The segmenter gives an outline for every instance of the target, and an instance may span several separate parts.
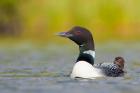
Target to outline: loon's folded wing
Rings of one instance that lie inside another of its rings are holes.
[[[101,63],[93,65],[97,68],[101,69],[103,73],[107,76],[110,76],[115,77],[123,75],[124,71],[117,66],[116,64],[110,63]]]

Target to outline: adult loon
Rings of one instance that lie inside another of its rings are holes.
[[[78,26],[76,26],[74,27],[68,31],[66,32],[62,32],[58,33],[59,36],[68,38],[76,43],[79,47],[80,52],[76,62],[73,68],[71,75],[72,78],[86,78],[93,79],[99,77],[103,77],[108,76],[115,77],[120,76],[125,72],[123,71],[124,65],[124,59],[121,57],[116,57],[114,61],[114,63],[104,63],[94,64],[95,58],[95,50],[94,41],[91,33],[88,29]]]

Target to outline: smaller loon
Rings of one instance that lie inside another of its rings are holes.
[[[95,58],[95,50],[94,41],[91,33],[88,29],[78,26],[76,26],[74,27],[68,31],[66,32],[62,32],[58,33],[59,36],[68,38],[73,41],[79,46],[79,50],[80,52],[75,64],[73,67],[73,69],[71,75],[72,78],[83,78],[94,79],[98,77],[103,77],[107,76],[116,77],[120,76],[125,72],[123,71],[124,65],[124,59],[121,57],[116,57],[114,61],[114,63],[104,63],[94,64]]]
[[[124,66],[125,59],[124,61],[123,57],[116,57],[113,63],[103,63],[95,64],[94,66],[97,68],[102,69],[103,73],[107,76],[116,77],[125,75],[124,74],[124,70],[123,72]]]

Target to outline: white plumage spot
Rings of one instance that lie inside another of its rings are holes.
[[[90,54],[94,59],[95,57],[95,51],[91,50],[88,50],[83,52],[83,53]]]
[[[94,79],[98,77],[103,77],[104,76],[101,70],[97,68],[96,68],[87,62],[85,61],[80,61],[78,62],[74,65],[73,70],[71,74],[71,78],[79,77],[84,78]]]

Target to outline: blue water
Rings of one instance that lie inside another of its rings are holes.
[[[73,45],[70,47],[67,45],[60,45],[54,44],[56,45],[37,46],[33,45],[29,43],[30,44],[22,44],[10,46],[1,46],[0,49],[0,93],[139,93],[140,89],[139,87],[140,85],[140,50],[139,48],[140,44],[136,43],[130,44],[118,43],[114,43],[100,44],[96,45],[96,63],[103,62],[112,62],[116,56],[122,56],[126,59],[125,69],[127,73],[124,77],[110,78],[112,77],[101,78],[92,80],[82,79],[71,79],[69,76],[70,73],[75,60],[78,55],[78,47]]]

